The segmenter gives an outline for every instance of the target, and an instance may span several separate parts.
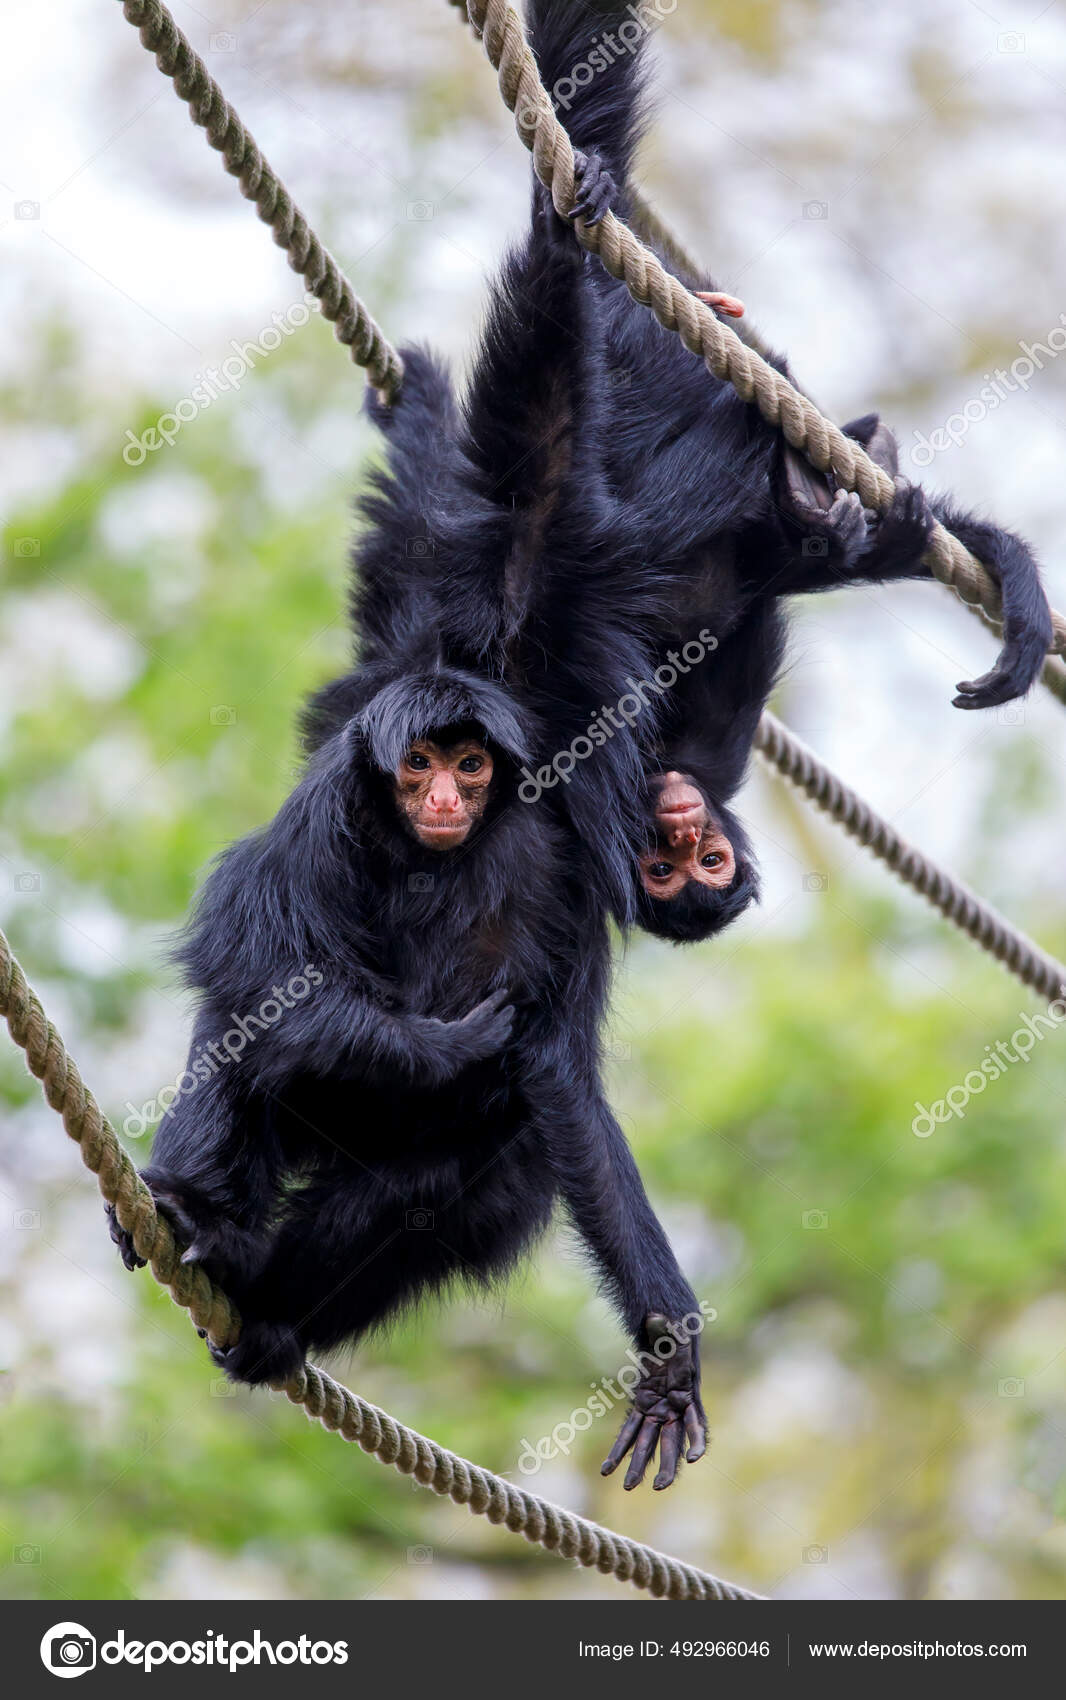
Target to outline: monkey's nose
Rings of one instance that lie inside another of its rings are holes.
[[[695,824],[687,826],[680,826],[672,829],[669,835],[670,843],[676,848],[681,848],[686,845],[693,846],[698,844],[701,835],[700,828]]]

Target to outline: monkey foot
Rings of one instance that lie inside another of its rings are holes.
[[[207,1340],[208,1350],[213,1361],[231,1380],[252,1385],[287,1381],[304,1363],[306,1354],[304,1348],[291,1328],[285,1324],[244,1319],[240,1337],[232,1347],[223,1350]]]
[[[117,1247],[123,1263],[127,1270],[132,1272],[145,1266],[146,1260],[138,1255],[135,1249],[132,1236],[119,1222],[113,1205],[106,1203],[105,1208],[111,1238]]]

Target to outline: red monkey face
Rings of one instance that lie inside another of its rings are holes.
[[[677,896],[689,881],[719,889],[729,887],[735,875],[736,861],[732,845],[712,815],[703,794],[691,779],[673,770],[658,778],[654,804],[656,847],[640,857],[641,878],[645,890],[655,899],[665,900]]]
[[[474,738],[465,738],[453,744],[441,745],[429,740],[418,740],[405,755],[394,776],[394,793],[398,806],[415,838],[427,849],[444,852],[462,844],[484,812],[489,797],[493,774],[493,759],[487,749]]]

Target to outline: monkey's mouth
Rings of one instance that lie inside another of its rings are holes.
[[[657,816],[679,817],[701,813],[704,806],[702,794],[694,785],[675,772],[669,772],[662,777],[655,801],[655,812]]]
[[[469,831],[469,824],[465,822],[443,821],[434,823],[420,822],[416,828],[417,837],[428,847],[439,849],[446,849],[464,841]]]
[[[673,826],[701,819],[704,813],[703,798],[694,787],[684,784],[663,787],[656,802],[655,812],[658,817],[667,821]]]

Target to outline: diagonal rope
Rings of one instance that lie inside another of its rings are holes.
[[[768,710],[759,724],[755,746],[762,758],[887,866],[1026,985],[1051,1002],[1066,996],[1066,967],[1045,952],[963,884],[902,838],[891,825],[845,784]]]
[[[310,1418],[444,1497],[554,1553],[663,1597],[676,1600],[748,1601],[763,1597],[552,1504],[418,1434],[309,1363],[279,1387]],[[172,1232],[81,1076],[0,930],[0,1011],[51,1107],[61,1115],[66,1131],[79,1147],[81,1157],[157,1280],[219,1347],[231,1345],[239,1335],[240,1319],[232,1303],[197,1264],[184,1264]]]
[[[812,403],[682,284],[614,213],[609,211],[593,226],[580,219],[572,222],[580,245],[597,255],[609,273],[624,283],[633,298],[705,362],[713,375],[728,382],[821,471],[831,475],[838,485],[859,493],[865,506],[887,513],[895,494],[894,481]],[[544,87],[518,15],[507,0],[468,0],[467,15],[497,73],[501,98],[514,115],[518,136],[533,155],[533,166],[561,215],[569,218],[574,202],[574,150]],[[934,576],[952,587],[966,604],[978,604],[995,620],[1002,621],[1002,602],[999,587],[983,565],[937,521],[924,559]],[[1066,617],[1053,609],[1053,652],[1066,654]]]
[[[403,373],[402,360],[355,292],[349,279],[313,230],[169,12],[159,0],[123,0],[123,14],[138,30],[143,45],[155,55],[157,66],[172,82],[177,93],[188,103],[191,120],[206,131],[209,144],[222,153],[226,171],[238,179],[243,196],[254,202],[259,217],[272,228],[275,242],[287,251],[290,267],[304,278],[310,292],[320,301],[322,315],[332,323],[337,340],[349,347],[353,361],[366,368],[370,380],[390,401],[398,393]]]

